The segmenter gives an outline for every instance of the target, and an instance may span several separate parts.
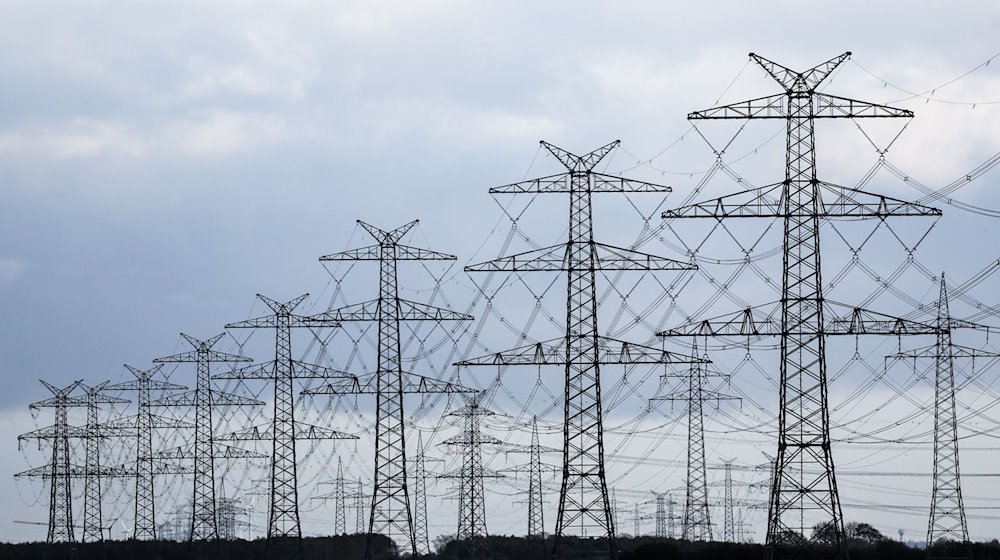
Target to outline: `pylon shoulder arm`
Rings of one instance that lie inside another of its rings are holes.
[[[345,251],[327,255],[320,257],[319,261],[356,261],[360,260],[369,261],[376,261],[381,259],[381,247],[378,245],[369,246]]]
[[[458,320],[466,321],[471,320],[475,320],[473,316],[426,304],[402,299],[398,299],[400,320],[409,321],[435,321]]]
[[[196,406],[196,392],[192,390],[181,393],[166,395],[150,402],[150,406],[175,407],[173,406],[190,407]]]
[[[952,344],[949,349],[952,358],[966,359],[983,358],[995,358],[1000,357],[1000,353],[992,352],[981,349]],[[886,360],[893,359],[930,359],[937,358],[940,350],[936,344],[930,346],[905,352],[894,353],[886,356]]]
[[[827,316],[824,327],[824,334],[831,335],[908,335],[937,334],[942,331],[937,326],[892,316],[866,309],[826,300],[824,304]]]
[[[229,380],[233,379],[244,380],[270,380],[275,379],[276,375],[274,370],[275,366],[275,360],[255,364],[246,367],[232,370],[227,372],[217,373],[212,375],[212,379]]]
[[[264,316],[226,324],[225,329],[246,328],[275,328],[278,324],[276,315],[269,315],[268,316]]]
[[[457,260],[456,256],[438,252],[426,249],[397,244],[395,256],[397,260],[443,260],[450,261]]]
[[[567,244],[559,244],[471,265],[465,267],[465,272],[522,271],[561,271],[566,269],[567,254]]]
[[[348,376],[320,386],[302,391],[302,394],[313,395],[327,394],[336,395],[361,394],[378,394],[378,374],[373,373],[360,376]],[[403,393],[474,393],[479,391],[455,383],[447,382],[409,372],[401,372],[401,388]],[[393,375],[393,372],[387,372],[383,375]]]
[[[537,194],[552,193],[566,193],[570,192],[570,186],[567,181],[569,174],[564,173],[554,175],[495,187],[489,189],[489,194],[510,194],[533,193]]]
[[[202,355],[197,351],[191,351],[154,359],[153,363],[172,363],[195,362],[202,360],[210,362],[250,362],[253,360],[248,357],[225,353],[213,350],[210,350]]]
[[[771,302],[759,306],[747,307],[737,312],[688,323],[656,334],[661,337],[688,336],[747,336],[751,337],[774,336],[781,334],[781,309],[780,302]]]
[[[590,246],[592,262],[595,270],[615,271],[619,270],[640,271],[667,270],[688,270],[697,269],[695,265],[629,249],[596,242],[592,242]],[[557,272],[570,270],[569,245],[561,244],[467,266],[464,270],[471,272],[512,271],[527,272]]]
[[[731,104],[693,112],[689,113],[687,119],[692,120],[715,119],[737,119],[762,118],[783,119],[788,117],[786,93],[777,94],[738,102]]]
[[[864,218],[866,217],[881,218],[899,216],[940,216],[942,212],[938,209],[852,188],[825,182],[820,182],[820,195],[819,199],[821,216],[828,217]]]
[[[187,390],[186,386],[181,385],[159,380],[151,380],[144,381],[134,380],[108,386],[105,390],[114,391],[137,391],[143,388],[143,385],[150,390],[155,391]]]
[[[593,179],[590,192],[597,193],[627,193],[631,192],[642,193],[667,193],[672,192],[672,188],[668,186],[651,183],[627,178],[592,172],[589,174]]]
[[[560,338],[516,348],[459,362],[454,365],[461,366],[540,365],[567,365],[566,338]],[[598,364],[655,364],[678,363],[708,363],[705,359],[688,356],[634,343],[598,336]]]
[[[378,311],[379,301],[378,299],[350,305],[340,308],[311,316],[307,320],[313,322],[316,327],[328,326],[331,321],[336,322],[359,321],[374,321],[378,320]]]
[[[833,95],[818,93],[814,93],[812,97],[813,101],[813,118],[886,118],[899,117],[907,118],[915,116],[912,111]]]
[[[248,397],[213,390],[211,393],[211,404],[213,407],[228,406],[260,406],[265,404],[263,401]]]
[[[779,217],[784,216],[781,199],[782,183],[778,183],[730,194],[716,199],[697,203],[666,211],[662,215],[662,219],[681,218],[713,218],[718,219],[735,218]]]
[[[326,428],[296,422],[294,432],[295,439],[310,440],[335,439],[359,439],[353,435]],[[217,439],[235,441],[272,441],[274,437],[273,424],[266,424],[232,432]]]

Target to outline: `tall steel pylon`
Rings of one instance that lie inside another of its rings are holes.
[[[594,172],[595,166],[620,143],[615,141],[583,156],[576,155],[543,141],[541,145],[568,170],[564,173],[489,189],[491,194],[535,194],[559,193],[569,195],[569,236],[565,243],[465,267],[470,272],[567,272],[566,333],[561,338],[460,362],[459,366],[560,365],[565,367],[563,471],[552,555],[560,556],[560,538],[574,530],[580,534],[603,539],[610,558],[617,558],[615,531],[606,480],[604,453],[603,406],[601,400],[600,366],[607,364],[642,364],[689,363],[696,359],[601,336],[598,332],[598,306],[596,294],[596,271],[692,270],[694,265],[593,241],[592,197],[593,193],[668,193],[669,187]]]
[[[889,357],[893,359],[913,359],[915,368],[917,360],[932,360],[934,365],[934,429],[933,484],[926,540],[930,558],[971,558],[969,534],[961,486],[958,435],[958,422],[956,410],[955,359],[998,358],[1000,354],[953,344],[952,330],[964,328],[989,330],[988,328],[974,323],[953,318],[950,313],[949,304],[950,296],[944,272],[942,273],[937,303],[936,324],[939,329],[934,346],[911,352],[902,352]],[[956,556],[954,550],[940,551],[931,545],[939,541],[956,541],[964,544],[964,556]]]
[[[87,407],[86,399],[71,395],[83,381],[76,381],[65,387],[58,388],[42,380],[39,381],[52,393],[53,397],[29,405],[29,409],[53,408],[55,420],[52,426],[38,429],[18,437],[19,445],[24,441],[31,439],[44,440],[50,440],[52,447],[50,464],[15,474],[15,477],[40,477],[49,479],[50,488],[48,527],[46,542],[50,543],[63,542],[75,542],[72,503],[72,479],[81,469],[72,465],[70,461],[69,441],[70,437],[82,437],[86,435],[86,429],[68,424],[68,407]]]
[[[472,320],[472,316],[399,298],[397,269],[399,261],[456,260],[454,256],[401,244],[401,239],[419,222],[415,220],[394,230],[386,231],[359,220],[358,224],[377,241],[376,245],[350,250],[321,257],[322,262],[351,261],[375,261],[380,263],[379,295],[377,299],[312,316],[318,326],[351,321],[377,322],[378,328],[378,368],[374,374],[331,383],[303,392],[303,394],[375,394],[377,402],[375,472],[365,557],[372,553],[371,535],[378,533],[402,537],[411,553],[417,553],[407,474],[405,423],[403,395],[407,393],[429,394],[467,392],[463,387],[402,370],[402,358],[400,348],[400,328],[403,321],[436,321]]]
[[[135,472],[135,494],[133,539],[138,540],[156,540],[154,476],[167,469],[153,460],[153,430],[159,428],[191,428],[190,424],[174,419],[154,415],[151,410],[151,392],[177,391],[188,389],[184,386],[153,378],[161,373],[162,364],[147,370],[140,370],[126,364],[125,366],[135,379],[105,387],[109,391],[137,391],[138,413],[133,417],[108,423],[135,434],[137,445]]]
[[[485,468],[482,463],[483,445],[493,446],[502,445],[502,441],[482,431],[482,418],[496,414],[481,406],[481,396],[475,396],[461,408],[449,412],[447,416],[461,419],[463,426],[462,433],[447,439],[440,444],[458,449],[461,455],[462,463],[459,471],[441,474],[438,478],[459,479],[459,511],[457,531],[457,538],[470,548],[470,557],[475,558],[484,558],[491,555],[486,540],[487,535],[484,478],[502,478],[501,474]]]
[[[109,435],[107,427],[102,427],[99,421],[100,404],[119,404],[128,403],[128,400],[104,394],[108,381],[94,386],[82,385],[84,392],[83,398],[86,402],[87,415],[85,440],[84,495],[84,521],[82,542],[98,542],[103,540],[102,500],[101,479],[118,473],[102,471],[100,457],[101,442]]]
[[[223,337],[223,333],[203,341],[181,333],[183,337],[195,350],[155,359],[154,364],[175,363],[196,363],[196,376],[195,390],[166,396],[154,401],[151,406],[195,408],[195,435],[193,445],[159,453],[153,458],[168,459],[193,459],[193,488],[191,528],[189,540],[215,540],[219,538],[218,523],[216,512],[214,460],[219,455],[228,458],[258,458],[262,456],[228,446],[221,454],[217,452],[213,428],[212,414],[213,408],[223,406],[242,406],[263,405],[261,401],[236,395],[227,394],[213,389],[211,381],[210,363],[242,363],[251,362],[251,358],[220,352],[211,348]]]
[[[299,512],[296,453],[296,440],[354,439],[358,437],[326,428],[296,422],[294,406],[295,397],[294,384],[295,379],[331,379],[345,376],[344,372],[297,360],[292,357],[292,328],[315,327],[323,323],[293,312],[308,297],[306,293],[284,304],[257,293],[258,297],[274,314],[225,325],[227,329],[251,328],[258,329],[266,328],[275,330],[275,358],[271,361],[215,375],[213,379],[266,380],[274,383],[273,417],[269,425],[252,427],[232,433],[228,438],[235,441],[268,441],[272,442],[270,493],[267,538],[270,545],[274,539],[301,539],[301,525]],[[301,557],[301,550],[296,548],[288,553]],[[324,326],[338,326],[335,321]]]
[[[543,509],[544,501],[542,483],[542,470],[541,455],[542,449],[539,443],[537,416],[533,416],[532,421],[532,433],[529,462],[528,532],[527,537],[532,538],[544,538],[545,534],[544,523],[544,513]]]
[[[421,433],[418,432],[417,447],[417,452],[412,461],[413,465],[414,495],[414,532],[418,553],[427,554],[431,552],[428,526],[427,505],[427,476],[426,461],[443,462],[442,459],[427,457]]]
[[[681,539],[695,541],[713,541],[713,536],[710,515],[704,434],[704,402],[711,401],[733,400],[734,398],[705,388],[706,379],[713,376],[722,378],[727,376],[709,370],[704,363],[694,363],[685,374],[669,374],[662,377],[681,377],[687,379],[687,388],[681,391],[655,397],[650,400],[669,401],[681,400],[686,402],[688,425],[685,503]],[[692,343],[692,355],[699,355],[696,338]]]
[[[748,309],[736,314],[675,329],[664,334],[742,336],[774,335],[780,337],[780,371],[777,466],[771,488],[766,542],[768,557],[798,556],[806,551],[817,556],[847,557],[843,519],[834,472],[829,425],[825,338],[831,334],[934,334],[935,327],[904,321],[845,305],[848,315],[837,318],[833,303],[822,296],[819,222],[821,218],[883,219],[896,216],[939,216],[939,210],[824,182],[817,178],[814,125],[817,119],[837,118],[912,117],[911,111],[817,92],[817,88],[851,53],[846,53],[803,72],[797,72],[751,53],[750,57],[781,85],[783,93],[690,113],[688,119],[781,119],[786,121],[786,154],[785,177],[782,182],[665,212],[663,218],[706,218],[720,220],[735,218],[781,218],[783,222],[783,264],[781,300],[763,311]],[[817,532],[823,541],[807,537],[814,522],[829,529]],[[834,314],[834,321],[827,321],[826,314]]]

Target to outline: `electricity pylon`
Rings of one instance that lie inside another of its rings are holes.
[[[165,464],[157,464],[153,458],[152,446],[153,430],[168,428],[189,428],[193,426],[183,421],[151,414],[151,390],[160,392],[186,390],[184,386],[153,378],[162,371],[162,364],[144,371],[125,364],[125,366],[136,379],[105,387],[109,391],[137,391],[138,410],[135,416],[112,421],[107,424],[135,433],[137,444],[135,471],[135,513],[133,538],[137,540],[156,540],[154,476],[168,470]]]
[[[275,330],[275,358],[271,361],[215,375],[214,379],[267,380],[274,382],[274,400],[272,421],[269,425],[252,427],[229,434],[229,439],[236,441],[272,441],[269,512],[267,534],[268,544],[274,539],[301,539],[301,527],[298,503],[296,440],[357,439],[357,437],[326,428],[304,424],[295,420],[294,407],[294,380],[299,379],[328,379],[342,377],[343,373],[337,370],[296,360],[292,356],[292,328],[317,326],[316,320],[292,313],[309,295],[305,294],[284,304],[257,293],[258,298],[272,310],[274,314],[225,325],[227,329],[246,328],[267,328]],[[301,549],[290,552],[301,557]],[[338,326],[335,321],[326,326]]]
[[[926,541],[930,558],[939,558],[942,553],[932,545],[939,541],[956,541],[964,544],[964,558],[971,558],[970,542],[962,492],[959,461],[958,424],[956,409],[955,370],[955,359],[998,358],[1000,354],[954,344],[952,340],[952,330],[962,328],[986,328],[976,324],[952,318],[949,309],[949,294],[944,273],[941,274],[936,323],[939,329],[935,346],[912,352],[903,352],[892,355],[890,359],[912,359],[916,368],[916,360],[923,359],[933,360],[935,393],[934,404],[934,450],[933,485]],[[945,558],[959,558],[950,549]]]
[[[360,510],[363,510],[363,501],[366,496],[363,492],[361,480],[356,481],[345,478],[343,474],[342,460],[338,458],[337,476],[333,480],[323,481],[318,484],[331,484],[335,487],[333,492],[314,496],[310,499],[321,500],[334,500],[335,507],[334,526],[334,535],[347,535],[346,510],[350,508],[358,510],[355,525],[355,533],[360,534],[363,529]],[[352,502],[348,506],[348,500]]]
[[[668,492],[655,492],[654,490],[653,494],[655,498],[656,509],[655,518],[655,527],[654,536],[658,538],[667,538],[667,523],[666,500],[668,496]]]
[[[397,269],[399,261],[456,260],[454,256],[401,244],[401,238],[417,224],[417,219],[392,231],[385,231],[359,220],[358,224],[376,240],[378,244],[320,257],[320,261],[375,261],[380,263],[379,295],[377,299],[326,312],[312,317],[317,326],[353,321],[377,322],[378,328],[378,369],[374,374],[337,381],[303,392],[303,394],[375,394],[377,403],[376,438],[374,483],[365,558],[372,554],[371,535],[381,533],[389,537],[400,536],[405,540],[411,553],[417,554],[417,547],[408,486],[403,395],[409,393],[423,394],[469,392],[460,386],[402,370],[402,358],[400,348],[400,328],[403,321],[441,321],[472,320],[472,316],[399,298]]]
[[[88,406],[85,398],[71,395],[83,381],[76,381],[63,388],[58,388],[44,381],[39,380],[54,396],[29,405],[29,409],[54,408],[55,421],[53,425],[18,436],[19,445],[27,439],[38,439],[40,448],[42,440],[51,440],[52,451],[50,464],[18,473],[15,477],[39,477],[48,478],[50,486],[48,529],[46,543],[75,542],[72,505],[72,489],[71,482],[74,472],[83,470],[71,464],[69,453],[69,437],[83,437],[87,434],[85,428],[68,425],[68,408]]]
[[[422,434],[418,432],[417,449],[416,455],[413,459],[414,499],[414,531],[418,552],[422,554],[430,554],[430,548],[427,511],[427,496],[426,487],[427,481],[426,464],[428,460],[435,462],[443,462],[443,459],[428,458],[422,439]]]
[[[593,168],[620,143],[615,141],[583,156],[578,156],[542,141],[541,145],[566,167],[568,172],[489,189],[491,194],[567,194],[569,199],[569,234],[565,243],[465,267],[470,272],[567,272],[566,333],[560,338],[460,362],[459,366],[560,365],[565,367],[563,472],[552,555],[560,556],[560,538],[570,530],[602,539],[612,560],[618,555],[605,471],[603,415],[599,366],[607,364],[643,364],[688,363],[697,359],[601,336],[598,332],[598,308],[595,272],[602,271],[692,270],[694,265],[593,241],[592,197],[593,193],[667,193],[669,187],[598,173]]]
[[[734,513],[734,505],[732,489],[732,466],[735,459],[722,461],[724,468],[724,509],[723,542],[731,543],[738,542],[736,536]]]
[[[496,413],[481,406],[481,394],[471,398],[467,405],[446,414],[449,416],[462,419],[463,429],[461,433],[443,441],[440,445],[458,449],[462,458],[462,464],[458,472],[442,473],[438,478],[459,479],[459,511],[457,536],[469,549],[470,558],[485,558],[490,556],[490,549],[485,541],[487,536],[484,478],[503,478],[501,474],[484,467],[482,463],[482,446],[502,446],[502,441],[483,432],[481,428],[482,418],[486,416],[492,416]]]
[[[879,219],[900,216],[940,216],[939,210],[821,181],[817,178],[814,125],[818,119],[836,118],[913,117],[910,111],[817,92],[817,88],[851,53],[846,53],[803,72],[797,72],[751,53],[750,57],[781,85],[783,93],[690,113],[688,119],[781,119],[786,121],[786,161],[784,181],[664,212],[663,218],[705,218],[719,220],[739,218],[781,218],[783,223],[783,265],[781,299],[776,305],[748,309],[731,316],[699,322],[663,334],[741,336],[780,336],[779,430],[776,469],[770,495],[766,545],[768,557],[796,556],[805,553],[843,558],[847,556],[841,507],[835,478],[830,439],[825,340],[830,334],[934,334],[936,328],[824,300],[821,276],[820,218]],[[805,537],[814,522],[829,529],[813,533],[820,540]],[[836,309],[846,309],[848,315],[836,317]]]
[[[705,384],[708,377],[726,377],[725,375],[712,371],[701,363],[694,363],[687,372],[680,374],[668,374],[661,377],[679,377],[687,379],[687,388],[678,392],[652,397],[653,401],[674,401],[681,400],[686,402],[688,424],[687,471],[684,514],[682,522],[682,539],[693,541],[713,541],[709,504],[704,433],[704,402],[709,401],[738,400],[737,398],[706,389]],[[692,355],[698,356],[698,348],[696,338],[692,343]]]
[[[224,406],[253,406],[264,404],[255,399],[225,393],[212,389],[210,363],[243,363],[253,361],[249,358],[221,352],[211,348],[225,335],[223,333],[203,341],[181,333],[183,337],[195,350],[152,360],[155,364],[172,363],[195,363],[197,376],[195,390],[162,397],[150,404],[154,406],[195,408],[195,435],[193,445],[174,449],[156,454],[153,458],[166,459],[193,459],[193,490],[191,528],[189,540],[216,540],[219,536],[216,512],[214,461],[216,457],[229,458],[260,458],[264,456],[228,446],[221,454],[217,451],[213,429],[212,412],[214,408]]]
[[[100,457],[101,442],[110,434],[107,429],[99,424],[100,404],[127,404],[128,400],[104,394],[108,381],[94,386],[82,385],[84,392],[83,398],[86,402],[87,414],[85,442],[84,493],[84,521],[82,542],[97,542],[103,540],[102,499],[101,478],[124,474],[124,472],[114,473],[106,471],[102,472]]]

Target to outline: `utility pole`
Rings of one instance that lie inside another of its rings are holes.
[[[949,308],[950,297],[944,273],[940,277],[939,297],[937,302],[936,325],[939,329],[934,346],[911,352],[901,352],[888,357],[890,359],[912,359],[916,369],[916,361],[926,359],[933,360],[935,393],[934,404],[934,448],[933,485],[926,541],[930,558],[972,558],[967,522],[962,493],[959,461],[958,422],[956,411],[955,368],[955,359],[998,358],[1000,354],[953,344],[952,329],[968,328],[988,330],[987,327],[952,318]],[[933,546],[937,541],[956,541],[964,544],[963,556],[957,556],[950,550],[946,553]]]
[[[358,224],[376,240],[378,244],[320,257],[321,262],[350,261],[375,261],[380,263],[379,295],[377,299],[318,314],[311,318],[317,326],[354,321],[376,322],[378,326],[378,370],[372,375],[331,382],[302,394],[375,394],[377,403],[376,438],[374,483],[365,558],[371,555],[371,535],[378,533],[403,538],[412,554],[418,553],[410,500],[407,471],[405,425],[403,398],[404,393],[428,394],[470,392],[460,386],[402,370],[402,358],[400,348],[400,328],[403,321],[467,321],[474,317],[453,311],[399,298],[397,269],[399,261],[456,260],[454,256],[401,244],[401,238],[417,224],[417,219],[395,230],[385,231],[359,220]]]
[[[459,435],[446,439],[441,445],[459,449],[462,457],[462,465],[459,471],[442,474],[437,477],[459,479],[459,516],[457,532],[457,538],[470,548],[470,557],[475,558],[486,558],[491,555],[486,539],[488,535],[486,524],[485,492],[483,482],[485,478],[500,478],[504,476],[482,466],[482,445],[502,445],[502,441],[481,431],[481,422],[483,417],[496,414],[482,407],[480,402],[481,396],[477,394],[464,406],[447,414],[449,416],[462,419],[463,430]]]
[[[76,381],[63,388],[58,388],[40,379],[40,381],[54,396],[29,405],[29,409],[54,408],[54,425],[24,434],[18,437],[19,445],[27,439],[37,439],[41,448],[41,440],[50,440],[52,447],[50,464],[18,473],[14,477],[39,477],[48,478],[50,485],[48,530],[46,543],[75,542],[72,505],[72,492],[71,481],[74,473],[83,470],[70,464],[69,452],[69,437],[86,437],[86,429],[68,425],[68,408],[87,406],[86,399],[71,395],[83,381]]]
[[[210,369],[210,363],[243,363],[253,361],[249,358],[225,353],[211,349],[225,335],[223,333],[203,341],[181,333],[183,337],[195,350],[155,359],[154,364],[175,363],[195,363],[197,373],[195,390],[166,396],[153,402],[152,406],[195,408],[195,435],[193,445],[159,453],[154,457],[164,459],[193,459],[193,490],[191,528],[189,541],[216,540],[219,536],[216,512],[214,461],[218,455],[213,430],[212,412],[214,407],[227,406],[254,406],[264,404],[256,399],[223,393],[212,388]],[[224,446],[223,458],[263,458],[264,456],[236,448]]]
[[[594,172],[597,164],[620,143],[615,141],[583,156],[578,156],[543,141],[541,145],[567,169],[565,173],[489,189],[491,194],[567,194],[569,199],[569,234],[565,243],[465,267],[468,272],[567,272],[566,333],[560,338],[460,362],[459,366],[560,365],[565,367],[563,471],[553,549],[553,556],[561,557],[560,539],[571,531],[591,537],[598,536],[612,560],[618,556],[605,472],[603,414],[599,366],[609,364],[642,364],[687,363],[697,359],[673,354],[662,350],[604,337],[598,334],[596,271],[695,270],[694,265],[593,241],[592,193],[667,193],[669,187]],[[580,555],[591,553],[580,548]],[[578,538],[577,545],[586,546]]]
[[[723,374],[714,372],[701,363],[693,363],[686,373],[678,375],[667,374],[661,377],[681,377],[687,379],[687,388],[679,392],[653,397],[653,401],[671,401],[682,400],[686,402],[688,425],[687,472],[684,515],[682,523],[682,540],[703,541],[709,542],[713,540],[709,506],[704,431],[704,420],[703,409],[705,401],[713,401],[732,400],[736,398],[705,389],[706,377],[727,377]],[[696,338],[692,343],[692,355],[699,355]]]
[[[225,325],[227,329],[250,328],[258,329],[265,328],[275,330],[275,357],[272,361],[214,375],[214,379],[259,380],[273,381],[274,387],[273,418],[269,425],[252,427],[232,433],[228,438],[234,441],[268,441],[272,443],[269,513],[267,535],[269,547],[277,539],[291,539],[293,548],[291,554],[301,558],[302,552],[300,547],[301,531],[298,501],[296,450],[296,440],[358,439],[357,437],[326,428],[296,422],[294,408],[294,380],[299,379],[331,379],[345,376],[344,372],[293,359],[291,329],[317,326],[317,320],[294,314],[294,310],[308,297],[306,293],[284,304],[257,293],[259,298],[274,314]],[[338,326],[337,322],[329,322],[327,326]]]
[[[136,437],[137,447],[135,470],[135,519],[133,536],[134,540],[156,540],[154,475],[166,470],[165,465],[154,463],[152,445],[153,428],[189,428],[193,426],[185,422],[152,414],[151,409],[151,390],[160,392],[186,390],[186,387],[153,378],[161,373],[163,365],[157,365],[150,369],[143,371],[126,364],[125,367],[136,379],[106,387],[107,391],[138,391],[138,411],[134,417],[108,422],[109,425],[119,427],[124,430],[133,430]]]
[[[775,304],[743,310],[731,316],[707,320],[669,331],[664,335],[780,336],[779,430],[776,469],[770,493],[766,546],[768,558],[807,555],[823,557],[847,558],[843,518],[835,477],[830,437],[825,336],[833,334],[935,334],[936,328],[834,303],[823,298],[819,225],[822,218],[881,219],[898,216],[940,216],[939,210],[821,181],[817,178],[814,126],[817,120],[831,118],[913,117],[911,111],[820,93],[816,89],[851,53],[846,53],[801,73],[755,55],[749,56],[782,86],[783,93],[690,113],[688,119],[780,119],[786,121],[786,158],[784,181],[665,212],[663,218],[704,218],[720,220],[740,218],[781,218],[783,223],[783,265],[781,300]],[[814,523],[826,529],[807,536]],[[847,311],[847,316],[836,317],[836,308]],[[834,316],[832,323],[826,320],[827,313]]]

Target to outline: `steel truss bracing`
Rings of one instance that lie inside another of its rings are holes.
[[[343,372],[297,360],[292,357],[292,328],[319,326],[320,321],[292,313],[309,295],[305,294],[283,304],[259,294],[258,297],[274,314],[225,325],[227,329],[246,328],[266,328],[275,330],[275,358],[271,361],[216,375],[215,379],[266,380],[274,382],[274,405],[271,425],[253,427],[232,433],[227,437],[235,441],[272,441],[270,493],[267,536],[269,545],[275,539],[301,539],[301,525],[299,512],[296,455],[296,440],[357,439],[356,436],[344,434],[330,429],[304,424],[295,420],[294,405],[295,398],[294,383],[295,379],[332,379],[346,376]],[[291,554],[301,556],[301,550],[294,546]],[[330,322],[325,326],[337,326],[337,322]]]
[[[70,464],[69,438],[86,436],[85,429],[68,425],[68,408],[88,406],[85,398],[70,395],[81,385],[82,381],[76,381],[62,389],[40,380],[43,385],[52,393],[53,397],[29,405],[29,409],[53,408],[55,420],[52,426],[36,430],[19,436],[19,444],[28,439],[49,440],[52,446],[51,461],[49,465],[18,473],[16,477],[41,477],[49,479],[50,487],[48,528],[46,542],[50,543],[63,542],[75,542],[72,505],[72,479],[75,471],[83,470]]]
[[[600,364],[687,363],[695,359],[600,336],[597,331],[596,271],[624,271],[691,270],[692,265],[628,249],[595,242],[593,232],[592,193],[671,192],[669,187],[598,173],[593,168],[620,143],[616,141],[581,157],[544,142],[542,146],[567,168],[565,173],[490,189],[491,194],[530,194],[561,193],[569,196],[569,235],[566,243],[465,267],[468,272],[522,272],[561,271],[567,274],[566,334],[559,339],[461,362],[464,366],[548,364],[565,366],[563,471],[553,549],[554,556],[560,556],[561,537],[572,533],[601,538],[608,554],[617,559],[615,531],[605,474],[603,416],[601,399]]]
[[[393,231],[385,231],[363,222],[357,222],[377,241],[375,245],[320,257],[322,262],[341,261],[376,261],[380,263],[379,295],[377,299],[326,312],[312,317],[318,326],[351,321],[370,321],[378,324],[378,368],[374,375],[337,381],[303,392],[307,394],[376,394],[376,432],[375,473],[365,558],[372,552],[371,535],[376,534],[403,538],[410,553],[418,553],[408,486],[403,393],[449,393],[470,391],[457,385],[403,371],[400,350],[400,328],[403,321],[439,321],[472,320],[471,316],[432,306],[399,298],[397,269],[399,261],[456,260],[454,256],[400,244],[401,238],[419,222],[415,220]]]
[[[542,449],[539,443],[537,420],[537,415],[532,420],[532,434],[529,463],[528,531],[527,536],[531,538],[545,538],[543,503],[544,505],[542,482],[542,470],[541,455]]]
[[[137,540],[156,540],[155,502],[154,495],[154,475],[163,472],[165,466],[154,461],[152,447],[153,430],[157,428],[191,428],[191,425],[181,421],[151,414],[151,391],[176,391],[188,389],[186,387],[153,378],[162,371],[162,364],[145,371],[126,365],[125,366],[136,379],[106,387],[108,391],[137,391],[138,410],[136,416],[111,422],[112,426],[119,426],[124,430],[133,432],[136,437],[137,449],[134,478],[135,482],[134,528],[133,538]]]
[[[960,359],[997,358],[1000,354],[953,344],[952,331],[958,329],[979,329],[989,331],[988,327],[951,317],[949,307],[950,297],[945,277],[942,272],[937,307],[936,324],[939,329],[935,346],[912,352],[902,352],[888,357],[892,359],[912,359],[916,368],[916,360],[929,360],[933,362],[935,391],[934,406],[934,448],[933,485],[926,540],[930,558],[971,558],[969,535],[961,484],[958,436],[958,421],[956,411],[955,361]],[[964,543],[964,556],[956,556],[955,549],[939,550],[931,545],[935,543],[948,541]]]
[[[414,491],[414,532],[418,553],[427,554],[431,553],[428,527],[427,506],[427,476],[426,461],[443,462],[443,459],[430,458],[426,457],[426,450],[423,443],[422,434],[418,433],[416,456],[412,459],[413,469]]]
[[[687,437],[688,443],[685,500],[681,539],[693,541],[713,541],[713,536],[710,516],[704,433],[704,402],[711,401],[731,400],[735,398],[705,388],[706,378],[727,376],[709,370],[704,363],[693,363],[687,373],[678,375],[673,374],[662,377],[681,377],[687,379],[687,388],[679,392],[658,396],[651,399],[657,401],[672,401],[681,400],[687,402],[688,432]],[[692,343],[692,356],[698,356],[698,347],[696,340]]]
[[[235,448],[218,449],[213,432],[212,412],[214,407],[227,406],[256,406],[264,404],[256,399],[223,393],[212,388],[210,369],[210,363],[243,363],[253,361],[249,358],[225,353],[211,349],[225,335],[223,333],[203,341],[181,333],[183,337],[195,350],[155,359],[153,363],[195,363],[197,375],[195,390],[162,397],[153,402],[152,406],[195,408],[195,434],[193,446],[158,453],[153,457],[159,459],[193,459],[193,484],[192,515],[188,541],[218,540],[219,535],[216,511],[214,462],[216,458],[260,458],[264,456]]]
[[[102,499],[101,478],[112,476],[120,473],[102,472],[100,457],[100,451],[102,440],[109,435],[106,429],[99,424],[99,417],[100,404],[113,404],[128,403],[128,400],[103,394],[108,382],[93,386],[83,385],[87,414],[85,441],[84,494],[84,521],[82,542],[97,542],[103,540]]]
[[[772,317],[780,343],[779,435],[775,474],[771,486],[766,544],[769,556],[802,555],[847,557],[843,520],[835,476],[830,437],[825,344],[826,328],[821,272],[819,220],[832,217],[884,219],[895,216],[939,216],[939,210],[820,181],[816,172],[814,124],[820,118],[910,118],[910,111],[817,92],[817,88],[851,53],[846,53],[803,72],[797,72],[753,54],[749,56],[783,87],[783,93],[691,113],[688,119],[783,119],[786,123],[786,156],[784,182],[665,212],[663,218],[710,218],[720,220],[732,218],[775,217],[783,219],[783,255],[782,293],[779,314]],[[741,330],[739,324],[717,325],[702,323],[678,330],[685,334],[716,334]],[[884,334],[898,328],[894,323],[871,322],[867,331],[854,334]],[[813,523],[824,527],[815,540],[809,536]],[[915,325],[916,333],[934,333],[933,326]]]

